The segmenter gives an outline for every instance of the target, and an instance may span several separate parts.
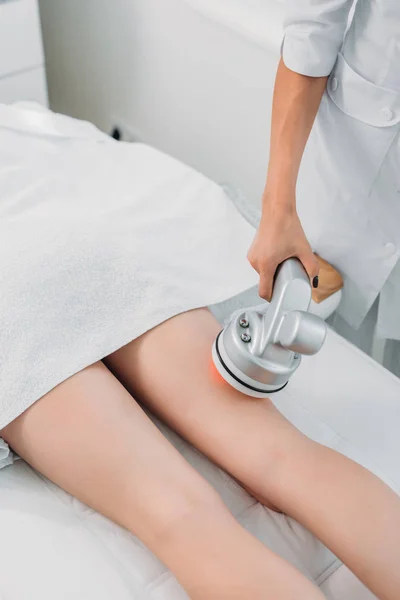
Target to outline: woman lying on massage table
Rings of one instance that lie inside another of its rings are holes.
[[[2,281],[0,300],[0,436],[30,465],[76,497],[137,535],[173,572],[193,600],[318,600],[322,593],[298,571],[259,542],[237,523],[216,493],[162,435],[137,402],[142,403],[217,464],[227,471],[260,501],[297,519],[318,537],[382,600],[398,600],[400,587],[400,499],[370,472],[343,456],[306,438],[280,414],[269,400],[250,399],[221,381],[211,366],[211,347],[220,327],[206,307],[253,285],[257,279],[246,260],[246,252],[254,233],[219,187],[180,163],[141,145],[122,145],[65,118],[42,114],[31,119],[30,111],[4,107],[0,113],[0,156],[2,189],[0,231],[0,273]]]

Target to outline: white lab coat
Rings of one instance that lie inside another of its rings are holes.
[[[288,8],[282,52],[283,60],[288,68],[309,76],[329,76],[328,84],[301,165],[297,194],[299,212],[303,225],[313,247],[342,271],[345,280],[344,295],[340,315],[355,329],[360,325],[379,294],[378,332],[381,337],[400,339],[400,269],[398,265],[400,253],[400,0],[358,0],[351,18],[353,0],[287,0]]]

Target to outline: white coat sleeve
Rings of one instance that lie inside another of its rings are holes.
[[[329,75],[333,68],[344,37],[353,0],[286,0],[286,16],[284,26],[284,37],[281,50],[284,63],[290,69],[301,74],[316,77]]]

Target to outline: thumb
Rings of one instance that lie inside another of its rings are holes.
[[[310,279],[311,283],[314,288],[317,288],[319,282],[318,277],[320,266],[317,258],[313,253],[311,249],[310,250],[301,254],[299,258],[303,265]]]
[[[271,301],[273,283],[276,267],[275,265],[268,264],[268,266],[263,268],[260,273],[259,296],[269,302]]]

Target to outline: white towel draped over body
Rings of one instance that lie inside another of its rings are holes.
[[[0,106],[0,430],[60,382],[126,344],[163,321],[183,311],[220,302],[256,284],[257,276],[245,257],[255,232],[220,187],[191,168],[145,145],[116,143],[90,125],[29,106],[15,107]],[[0,448],[0,465],[11,459],[3,442]]]

